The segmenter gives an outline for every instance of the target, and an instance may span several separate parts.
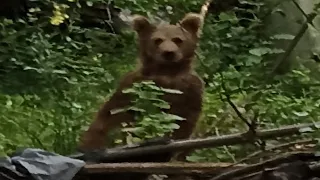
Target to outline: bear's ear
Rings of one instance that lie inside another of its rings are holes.
[[[134,15],[133,18],[132,25],[134,30],[139,34],[142,32],[149,31],[153,26],[148,20],[146,17],[139,15]]]
[[[185,15],[185,16],[180,22],[181,27],[182,27],[186,30],[193,34],[197,34],[202,22],[202,19],[200,15],[195,13],[189,13]]]

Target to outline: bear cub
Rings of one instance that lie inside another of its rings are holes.
[[[139,51],[138,66],[134,71],[128,73],[122,78],[116,91],[112,96],[101,108],[97,114],[95,121],[91,124],[88,130],[82,136],[80,141],[79,150],[86,151],[105,148],[105,138],[107,133],[114,128],[118,127],[123,122],[131,122],[135,119],[132,112],[125,112],[111,115],[110,110],[123,107],[130,105],[130,99],[128,95],[122,93],[122,90],[131,87],[134,82],[139,82],[145,80],[152,80],[160,87],[180,90],[184,94],[167,94],[163,96],[163,100],[167,101],[170,105],[171,109],[165,112],[177,115],[187,120],[179,121],[180,128],[173,132],[171,138],[176,140],[189,138],[198,120],[202,110],[203,82],[192,68],[192,65],[199,38],[198,33],[202,22],[201,15],[194,13],[188,13],[180,22],[175,25],[172,24],[158,25],[151,24],[145,16],[135,15],[133,22],[133,28],[138,34]]]

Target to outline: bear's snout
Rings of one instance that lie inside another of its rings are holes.
[[[162,57],[166,60],[171,61],[175,60],[176,54],[174,51],[165,51],[162,53]]]

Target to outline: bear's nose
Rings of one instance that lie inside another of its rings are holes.
[[[175,53],[172,51],[166,51],[162,53],[163,58],[167,60],[173,60],[175,57]]]

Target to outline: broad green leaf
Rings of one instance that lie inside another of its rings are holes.
[[[185,120],[185,118],[172,114],[168,114],[164,117],[166,117],[166,119],[175,120],[180,120],[178,121]]]
[[[87,6],[91,6],[89,7],[93,6],[93,2],[89,1],[86,1]]]
[[[313,129],[309,127],[304,127],[306,128],[301,128],[300,127],[299,132],[302,133],[314,132],[314,130]]]
[[[15,105],[18,106],[22,105],[23,101],[24,103],[24,98],[21,96],[16,96],[14,100],[15,101]]]
[[[8,107],[11,107],[13,103],[10,99],[6,101],[6,105],[4,106]]]
[[[72,106],[79,109],[83,107],[79,104],[74,102],[72,102]]]
[[[270,38],[277,39],[281,39],[290,40],[294,39],[294,36],[289,34],[278,34],[273,36]]]
[[[118,109],[113,109],[110,111],[111,115],[117,114],[120,113],[128,111],[127,110],[127,108],[120,108]]]
[[[257,64],[261,63],[262,58],[258,56],[248,56],[246,62],[245,60],[245,65],[248,66],[256,65]]]
[[[64,70],[53,70],[52,73],[59,74],[66,74],[68,73]]]
[[[251,49],[249,50],[250,54],[252,54],[258,56],[262,56],[270,52],[270,48],[262,47],[261,48],[257,48]]]
[[[132,89],[133,88],[130,88],[122,90],[122,93],[128,94],[126,93],[136,93],[136,90]]]
[[[200,162],[206,159],[204,158],[206,157],[201,156],[193,155],[191,156],[187,156],[187,160],[191,162]]]
[[[320,128],[320,123],[318,122],[313,122],[315,127],[318,129]]]
[[[179,129],[180,127],[178,124],[172,123],[168,125],[170,126],[169,127],[173,129]]]
[[[183,92],[179,90],[174,89],[162,88],[161,89],[161,90],[167,93],[174,94],[183,94]]]
[[[138,107],[130,107],[126,110],[131,110],[139,112],[145,112],[147,111],[143,109]]]
[[[276,54],[282,53],[286,52],[282,49],[272,48],[274,49],[270,49],[269,54]]]
[[[300,117],[304,117],[309,115],[309,113],[307,112],[301,112],[293,111],[294,114]]]

